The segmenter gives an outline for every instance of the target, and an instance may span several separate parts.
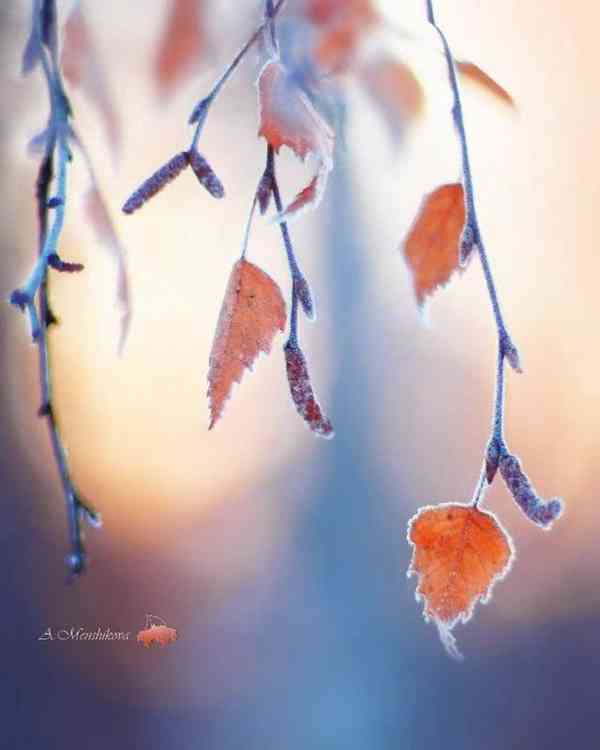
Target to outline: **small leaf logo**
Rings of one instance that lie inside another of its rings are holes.
[[[154,645],[164,646],[177,640],[177,631],[173,628],[168,627],[165,621],[160,618],[147,613],[145,628],[139,631],[136,638],[137,642],[142,644],[145,648],[149,648]],[[153,621],[159,621],[158,624]]]

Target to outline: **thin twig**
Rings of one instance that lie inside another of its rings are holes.
[[[26,282],[18,289],[14,291],[11,297],[11,302],[19,307],[27,309],[30,316],[32,337],[35,341],[40,336],[40,321],[36,318],[35,303],[35,297],[46,275],[50,256],[57,255],[58,240],[64,224],[67,185],[67,166],[69,158],[69,153],[64,134],[59,132],[56,137],[56,141],[52,140],[52,149],[58,153],[58,167],[56,199],[56,206],[54,210],[54,220],[46,236],[36,262]]]
[[[39,288],[39,309],[40,331],[37,341],[40,376],[41,399],[40,416],[46,417],[53,453],[61,481],[67,509],[70,545],[70,553],[68,559],[69,568],[72,574],[77,575],[85,569],[86,557],[82,539],[81,518],[82,512],[95,526],[100,524],[99,516],[81,501],[72,479],[66,451],[60,432],[53,403],[50,354],[48,338],[48,327],[56,321],[50,309],[48,295],[48,275],[46,266]],[[36,195],[38,203],[38,214],[40,225],[40,255],[44,250],[43,238],[46,234],[48,189],[52,178],[52,170],[54,147],[52,142],[42,163],[37,183]]]
[[[269,24],[269,30],[270,38],[274,53],[278,53],[278,42],[275,21],[275,9],[273,0],[265,0],[265,19]]]
[[[300,269],[294,251],[287,222],[283,221],[279,223],[292,280],[291,294],[290,331],[288,343],[296,347],[298,343],[298,317],[299,297],[298,293],[299,285],[303,284],[307,286],[305,278]],[[265,172],[270,178],[270,182],[277,213],[281,214],[283,210],[283,205],[276,173],[275,160],[275,151],[272,145],[267,145],[267,158]],[[265,0],[265,24],[269,24],[269,35],[274,54],[278,54],[279,46],[275,19],[281,3],[274,7],[273,0]]]
[[[48,334],[49,327],[57,322],[50,306],[48,294],[48,267],[52,259],[58,258],[57,247],[64,223],[67,199],[67,173],[71,155],[67,140],[69,132],[70,105],[63,89],[56,51],[52,49],[49,58],[42,42],[40,5],[36,3],[32,33],[37,35],[39,43],[39,57],[47,84],[50,101],[50,113],[45,153],[39,169],[36,185],[36,194],[39,240],[39,252],[33,270],[25,283],[11,294],[11,302],[29,313],[33,339],[37,345],[40,376],[41,404],[38,415],[46,418],[53,452],[62,485],[67,511],[69,529],[70,553],[67,560],[72,577],[84,571],[86,560],[81,524],[82,516],[95,526],[101,525],[99,515],[82,500],[73,482],[65,448],[56,418],[52,395],[52,374]],[[49,199],[50,188],[54,177],[54,160],[58,161],[55,194]],[[55,214],[49,229],[48,215],[50,206]],[[55,22],[55,15],[50,21]]]
[[[289,343],[296,346],[298,342],[298,302],[297,283],[300,278],[304,278],[296,259],[287,223],[285,222],[280,222],[280,228],[286,252],[292,280],[290,327]],[[278,213],[282,213],[283,207],[279,187],[275,172],[274,160],[272,170],[273,168],[272,188],[275,205]]]
[[[493,438],[499,447],[504,446],[504,440],[503,421],[505,397],[505,387],[504,383],[505,377],[505,371],[504,362],[505,354],[502,348],[502,344],[499,343],[497,360],[496,383],[494,409],[493,434]]]
[[[460,90],[453,57],[448,42],[444,33],[435,21],[433,6],[433,0],[426,0],[428,21],[436,30],[443,44],[448,70],[449,79],[454,99],[452,113],[461,149],[463,178],[464,184],[467,214],[466,219],[466,226],[471,230],[473,242],[477,247],[483,270],[489,294],[500,339],[504,341],[510,339],[503,317],[495,284],[488,257],[482,238],[475,203],[475,194],[472,175]]]
[[[292,282],[291,299],[290,328],[289,343],[298,346],[298,307],[300,302],[311,319],[314,319],[314,310],[310,296],[310,292],[308,291],[309,302],[307,307],[300,298],[300,289],[308,290],[308,283],[298,263],[293,246],[287,222],[281,220],[279,224],[286,253]],[[267,163],[266,172],[271,178],[271,187],[277,213],[281,214],[283,210],[283,204],[275,169],[275,155],[273,147],[269,145],[267,149]]]
[[[460,91],[454,60],[445,34],[436,23],[433,0],[426,0],[427,20],[436,30],[442,42],[448,69],[449,80],[454,99],[452,114],[461,150],[463,181],[465,193],[466,213],[466,223],[465,228],[477,250],[480,259],[496,325],[498,338],[498,361],[496,375],[495,396],[492,436],[501,452],[506,450],[503,436],[505,360],[510,351],[514,353],[514,360],[518,360],[517,350],[512,341],[504,320],[498,294],[486,249],[483,241],[477,214],[474,187]],[[474,498],[474,504],[478,504],[483,486],[480,484]],[[513,359],[509,356],[512,365]]]
[[[196,148],[199,139],[210,107],[213,102],[225,84],[249,51],[253,46],[262,36],[264,31],[269,24],[273,30],[274,19],[285,5],[288,0],[278,0],[277,4],[272,8],[272,12],[266,16],[261,24],[257,28],[240,50],[213,86],[209,94],[205,97],[195,106],[189,119],[190,124],[196,123],[196,127],[190,148],[192,150]]]

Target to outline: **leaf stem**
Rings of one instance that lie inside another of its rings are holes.
[[[248,247],[251,228],[257,204],[257,199],[255,194],[247,220],[242,247],[241,259],[245,259]]]
[[[472,502],[473,507],[477,507],[484,497],[488,485],[486,477],[485,464],[480,474],[480,478],[479,479],[473,495]]]

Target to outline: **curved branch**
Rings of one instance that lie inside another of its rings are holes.
[[[437,32],[441,40],[448,69],[449,82],[453,95],[452,115],[461,150],[463,182],[465,191],[466,219],[463,241],[476,246],[482,267],[496,325],[498,340],[498,361],[496,375],[495,396],[491,439],[501,453],[506,452],[503,430],[504,414],[505,358],[516,371],[521,371],[518,352],[511,338],[505,323],[487,251],[484,244],[477,214],[474,186],[459,83],[450,46],[444,33],[436,21],[433,0],[426,0],[427,19]],[[484,483],[480,482],[475,492],[474,504],[478,503],[481,497]],[[485,476],[485,467],[481,476]]]

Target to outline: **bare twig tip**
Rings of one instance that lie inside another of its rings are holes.
[[[103,524],[102,518],[99,512],[81,503],[80,502],[79,507],[80,517],[88,523],[91,527],[96,528],[101,528]]]
[[[75,579],[85,572],[86,568],[86,554],[82,551],[80,552],[74,552],[68,555],[66,559],[68,570],[69,568],[69,575],[67,579],[67,583],[72,583]]]
[[[466,224],[461,235],[459,245],[459,262],[461,267],[466,267],[471,257],[473,251],[476,245],[475,240],[475,234],[472,228],[469,224]]]

